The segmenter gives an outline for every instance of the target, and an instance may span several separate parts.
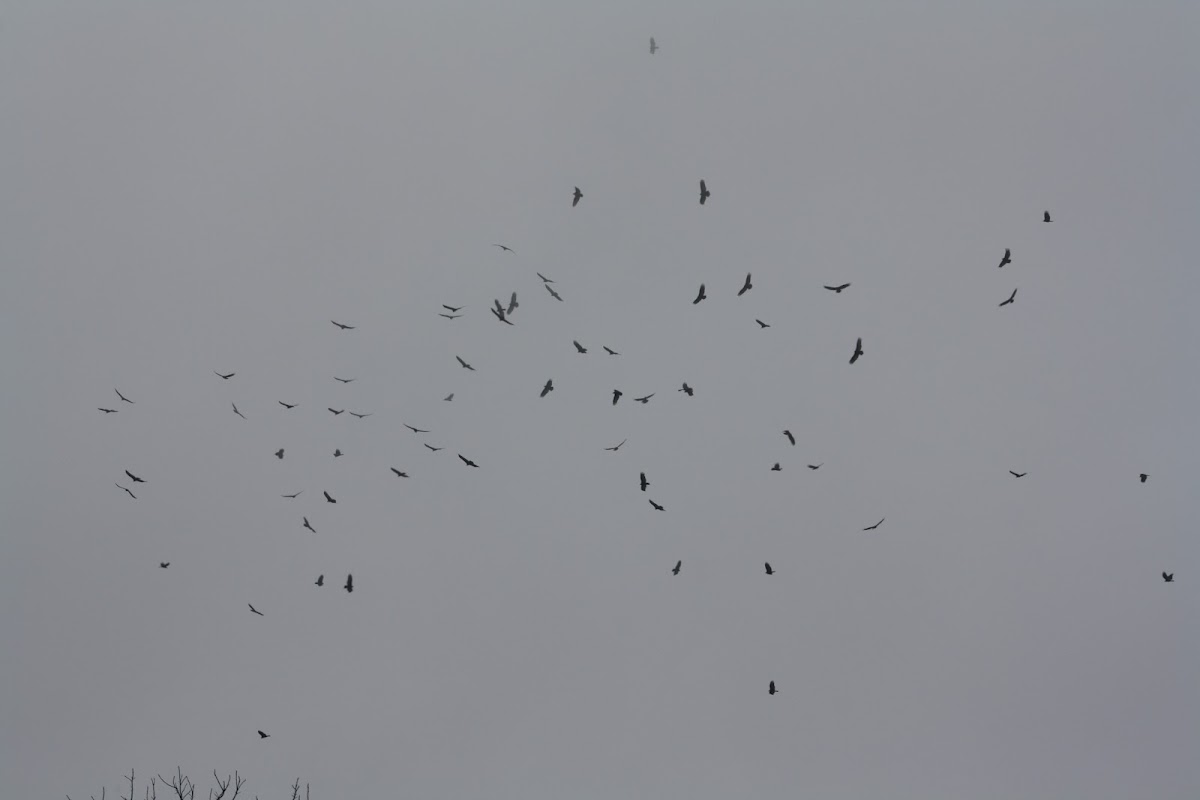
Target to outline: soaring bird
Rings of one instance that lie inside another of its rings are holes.
[[[232,372],[227,374],[222,374],[214,370],[214,373],[223,379],[227,380],[234,376],[236,373]]]
[[[353,593],[353,579],[351,574],[348,573],[346,583],[344,586],[345,590],[349,593]]]
[[[302,527],[307,529],[314,533],[317,533],[315,529],[312,526],[307,517],[303,517],[303,523]]]
[[[1007,264],[1011,263],[1011,250],[1006,247],[1003,257],[998,266],[1000,269]]]
[[[442,307],[447,310],[451,313],[456,313],[462,310],[465,307],[454,307],[444,304],[443,303]]]
[[[573,207],[577,206],[578,202],[579,202],[583,195],[579,188],[574,186],[574,192],[572,206]]]
[[[553,391],[554,388],[552,379],[548,379],[541,391],[539,396],[544,398],[549,392]]]
[[[355,326],[346,325],[335,321],[331,320],[332,324],[343,330],[351,330],[355,329]]]
[[[130,489],[118,483],[119,484],[114,484],[128,493],[130,497],[136,500],[137,498]]]
[[[125,470],[125,474],[135,483],[141,483],[146,482],[141,478],[136,476],[127,470]]]
[[[823,462],[820,464],[815,465],[809,464],[806,466],[811,470],[816,470],[823,466]]]
[[[751,281],[751,273],[748,273],[745,280],[744,284],[738,292],[736,296],[741,296],[748,291],[753,288]]]
[[[654,396],[654,392],[650,394],[643,397],[634,398],[635,401],[644,404],[648,404],[649,400]]]
[[[326,491],[323,491],[323,495],[328,503],[337,503],[336,499],[332,498],[330,494]]]
[[[285,450],[281,447],[275,454],[277,458],[281,460],[283,459]]]
[[[120,400],[127,403],[134,404],[134,401],[130,400],[121,393],[116,389],[114,389]]]
[[[775,574],[773,569],[769,562],[765,562],[765,573],[769,576]]]
[[[615,406],[620,398],[624,394],[618,389],[613,389],[613,395],[612,404]]]
[[[539,272],[535,272],[544,283],[553,283],[554,281],[548,278]]]
[[[704,205],[707,199],[710,195],[710,193],[707,189],[705,181],[702,178],[700,181],[700,204]]]
[[[281,405],[286,409],[290,410],[294,408],[299,404],[289,404],[282,401],[276,401]]]
[[[576,340],[573,340],[573,344],[574,346],[580,354],[585,354],[589,351]]]
[[[760,325],[760,328],[764,329],[772,326],[759,319],[754,320]]]
[[[654,37],[650,37],[649,53],[653,56],[659,48],[657,45]]]
[[[640,483],[641,491],[645,492],[649,484],[649,483],[644,472],[640,472]]]
[[[553,298],[561,302],[564,302],[562,297],[552,288],[547,284],[543,284],[546,289],[550,294]]]
[[[694,396],[694,389],[684,382],[681,388],[676,391],[685,392],[688,396]]]
[[[881,520],[875,524],[871,526],[864,528],[863,531],[869,531],[877,529],[881,525],[885,518],[881,518]]]
[[[249,608],[252,612],[252,613],[256,614],[260,616],[266,616],[262,612],[258,611],[252,604],[248,604]],[[266,737],[267,736],[260,731],[260,736]]]
[[[626,443],[627,439],[623,439],[623,441],[615,446],[603,448],[607,451],[611,451],[615,452],[619,450],[621,446]]]
[[[706,298],[705,286],[702,282],[697,295],[692,304],[697,304]]]
[[[469,370],[474,371],[474,367],[464,361],[461,357],[456,355],[456,358],[462,367]]]
[[[860,336],[857,340],[855,351],[848,363],[853,364],[864,354],[862,347],[862,340]]]
[[[783,434],[789,441],[792,446],[795,446],[795,439],[792,433],[788,430],[784,430]]]
[[[261,730],[258,730],[257,732],[259,736],[263,739],[268,738],[271,736]]]
[[[160,562],[159,564],[160,568],[165,569],[169,568],[170,562]]]
[[[499,247],[504,251],[515,254],[515,252],[512,248],[502,244],[494,244],[493,246]]]
[[[1174,582],[1174,573],[1167,573],[1164,571],[1162,575],[1164,582],[1171,583],[1169,582]]]
[[[238,409],[235,403],[232,404],[233,411],[235,414],[244,419],[246,419],[242,413]]]
[[[1145,483],[1149,477],[1148,474],[1142,473],[1143,474],[1139,474],[1140,481],[1141,483]]]
[[[344,383],[342,384],[347,384],[356,380],[356,378],[346,379],[335,376],[334,377],[335,380]]]
[[[478,464],[458,453],[458,457],[468,466],[478,468]]]
[[[508,305],[505,312],[509,315],[519,306],[517,299],[517,294],[515,291],[511,293],[511,297]]]
[[[505,310],[501,307],[500,308],[497,300],[497,307],[489,309],[498,320],[505,324],[514,325],[507,317]]]
[[[769,682],[769,687],[768,691],[770,695],[774,695],[778,693],[778,692],[775,686],[775,682],[773,680]]]
[[[391,471],[395,473],[398,477],[407,478],[410,476],[406,473],[401,471],[393,467],[390,467]]]
[[[1018,473],[1014,471],[1009,470],[1010,474],[1016,478],[1020,478],[1025,476],[1028,472],[1024,472]]]
[[[304,492],[302,491],[293,494],[287,495],[281,495],[281,497],[289,499],[294,499]]]
[[[429,433],[430,431],[425,429],[421,429],[411,426],[407,424],[402,424],[411,431],[415,433]]]
[[[373,415],[373,412],[363,413],[358,413],[352,411],[348,412],[353,416],[359,419],[362,419]]]
[[[341,448],[335,448],[334,457],[340,457],[344,454],[343,453],[340,449]]]
[[[107,414],[113,413],[117,413],[117,410],[113,409],[98,407],[98,411],[99,410]]]
[[[453,392],[447,396],[442,400],[444,401],[452,401],[454,396]]]
[[[850,283],[846,283],[839,286],[823,286],[828,290],[834,291],[836,293],[840,293],[851,285]]]
[[[610,355],[619,355],[621,354],[617,352],[606,346],[602,346],[605,351]]]
[[[663,505],[657,503],[651,499],[648,498],[650,503],[655,510],[662,511],[666,511]]]
[[[461,314],[448,314],[439,312],[439,316],[449,319],[454,319],[458,318],[462,316]]]
[[[321,573],[315,583],[318,587],[323,587],[324,583],[324,577]]]
[[[1012,293],[1008,299],[1002,302],[999,306],[1000,307],[1011,304],[1014,302],[1017,291],[1015,288]]]
[[[771,469],[771,471],[781,471],[781,464],[778,462],[776,462]]]
[[[682,561],[678,560],[676,564],[671,571],[674,575],[678,575],[681,569]]]
[[[424,443],[424,446],[434,452],[444,449],[444,447],[436,447],[431,445],[427,443]]]
[[[1051,216],[1049,211],[1044,211],[1043,222],[1048,223],[1052,222]]]
[[[330,407],[327,409],[335,415],[339,415],[343,413],[344,413],[345,409],[340,410],[336,410]]]

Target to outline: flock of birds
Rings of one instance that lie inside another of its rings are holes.
[[[489,310],[502,324],[513,325],[511,317],[520,305],[515,290],[506,305],[495,299]],[[443,304],[439,316],[452,320],[462,317],[465,307]],[[552,285],[555,281],[537,272],[544,288],[554,300],[565,302]],[[863,340],[858,337],[848,363],[853,366],[864,355]],[[705,180],[699,180],[699,205],[704,206],[711,195]],[[748,273],[736,296],[741,296],[753,289],[752,275]],[[824,285],[824,289],[839,295],[850,287],[850,282],[837,285]],[[572,208],[577,208],[584,195],[579,187],[575,185],[571,201]],[[708,298],[706,287],[702,282],[692,304],[696,305]],[[1013,262],[1011,249],[1006,248],[997,267],[1002,268]],[[555,389],[553,379],[547,379],[538,396],[544,398]],[[462,453],[456,453],[458,458],[466,467],[479,468],[479,464]],[[144,479],[125,469],[125,475],[133,485],[148,483]],[[639,488],[645,493],[651,484],[644,471],[639,476]],[[339,331],[355,331],[357,326],[330,320]],[[347,574],[343,587],[348,594],[354,591],[353,574]],[[1014,303],[1017,292],[1015,287],[1008,298],[998,304],[1002,308]],[[236,377],[236,372],[213,372],[224,382]],[[475,367],[456,354],[457,363],[465,370],[474,371]],[[306,516],[301,516],[301,526],[313,533],[317,532]],[[693,397],[694,389],[685,382],[677,391]],[[504,253],[516,255],[516,251],[506,244],[493,244]],[[782,434],[793,447],[797,443],[791,430],[783,430]],[[572,341],[578,354],[587,354],[589,349],[576,340]],[[624,392],[615,388],[612,393],[612,405],[617,405]],[[876,531],[886,521],[884,516],[877,522],[861,530]],[[665,511],[665,505],[647,497],[654,511]],[[616,445],[605,447],[604,451],[617,452],[629,440],[625,439]],[[651,393],[632,400],[647,405],[656,393]],[[676,576],[680,574],[683,562],[680,558],[669,571]],[[431,431],[404,424],[412,433],[428,435]],[[1162,580],[1167,583],[1174,583],[1174,573],[1162,571]],[[133,405],[133,401],[114,388],[117,396],[122,403]],[[135,500],[137,496],[130,488],[118,482],[117,486]],[[409,478],[408,473],[391,466],[390,471],[400,478]],[[299,405],[279,400],[279,404],[288,412]],[[776,571],[769,562],[764,562],[765,575],[772,576]],[[337,500],[326,491],[322,491],[327,504],[336,504]],[[357,379],[334,376],[334,380],[344,384],[352,383]],[[424,447],[435,453],[445,448],[425,442]],[[650,37],[650,54],[655,54],[659,48],[655,39]],[[235,403],[231,403],[233,413],[243,419],[247,419]],[[773,695],[779,693],[772,679],[768,685],[768,694]],[[316,587],[325,586],[325,575],[320,573],[315,582]],[[328,407],[329,412],[337,417],[348,410]],[[119,412],[117,408],[98,407],[105,415]],[[353,416],[361,420],[373,414],[348,411]],[[603,349],[609,356],[620,356],[619,352],[603,345]],[[248,603],[250,612],[259,616],[266,616],[252,604]],[[1016,479],[1024,478],[1028,472],[1008,471]],[[1043,211],[1042,222],[1052,223],[1050,211]],[[292,500],[303,494],[302,490],[281,497]],[[273,454],[281,461],[285,456],[285,449],[281,448]],[[1150,475],[1141,472],[1138,477],[1141,483],[1145,483]],[[811,470],[819,470],[823,463],[805,465]],[[776,461],[770,471],[782,471],[782,465]],[[756,318],[757,324],[764,329],[772,326]],[[158,563],[161,569],[167,569],[171,562],[163,561]],[[270,738],[268,733],[258,729],[259,738]],[[334,449],[334,458],[344,455],[340,449]],[[448,402],[453,400],[454,392],[442,399]]]

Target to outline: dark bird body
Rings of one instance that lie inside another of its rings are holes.
[[[681,560],[678,560],[676,565],[673,567],[672,572],[674,575],[678,575],[680,573],[682,562]]]
[[[578,353],[583,354],[587,354],[588,350],[576,340],[572,342]]]
[[[332,504],[337,502],[327,491],[323,491],[323,495],[327,502]]]
[[[579,202],[583,195],[579,188],[576,186],[574,189],[573,199],[572,203],[572,207],[577,206]]]
[[[697,295],[692,304],[697,304],[706,298],[706,293],[705,286],[702,282]]]
[[[135,483],[144,483],[145,481],[139,477],[136,476],[127,470],[125,470],[125,474]]]
[[[344,586],[345,590],[349,593],[353,593],[353,579],[351,574],[348,573],[346,583]]]
[[[1174,582],[1174,573],[1167,573],[1164,571],[1162,575],[1164,582],[1169,583]]]
[[[468,466],[478,468],[478,464],[458,453],[458,457]]]
[[[645,492],[649,484],[649,483],[644,472],[640,472],[640,485],[641,491]]]
[[[410,476],[405,472],[403,472],[393,467],[390,467],[391,471],[399,477],[407,478]]]
[[[765,573],[769,576],[775,574],[773,569],[769,562],[765,562]]]
[[[707,188],[705,180],[701,179],[700,182],[700,200],[699,198],[700,205],[704,205],[706,201],[711,194]]]
[[[235,403],[232,406],[233,412],[238,416],[244,419],[246,419],[237,407]]]
[[[658,49],[659,49],[657,45],[654,37],[650,37],[649,51],[651,55],[654,55]]]
[[[128,493],[130,497],[136,500],[137,498],[129,488],[123,486],[119,484],[114,484]]]
[[[776,462],[771,469],[771,471],[781,471],[781,464],[778,462]]]
[[[233,377],[236,373],[232,372],[227,374],[222,374],[218,372],[214,371],[214,373],[223,379],[227,380]]]
[[[315,585],[319,587],[323,587],[324,583],[324,577],[322,573],[315,582]]]
[[[1017,478],[1021,478],[1028,474],[1026,472],[1018,473],[1009,469],[1010,474]]]
[[[602,346],[605,351],[610,355],[619,355],[621,354],[617,352],[606,346]]]
[[[553,382],[552,379],[548,379],[541,391],[539,396],[543,398],[550,392],[554,390]]]
[[[1010,263],[1011,263],[1011,250],[1008,248],[1006,248],[1003,256],[998,266],[1000,268]]]
[[[266,616],[262,612],[258,611],[252,604],[248,604],[250,610],[255,614],[261,616]],[[260,735],[264,736],[265,739],[265,735],[260,730]]]
[[[355,329],[355,326],[346,325],[335,321],[331,320],[332,324],[343,330],[351,330]]]
[[[276,401],[286,409],[290,410],[298,406],[296,404],[289,404],[282,401]]]
[[[342,383],[347,384],[356,380],[357,379],[346,379],[334,376],[334,380]]]
[[[127,403],[134,404],[134,401],[130,400],[117,390],[115,388],[114,390],[120,399],[120,400]]]
[[[336,410],[329,406],[328,410],[335,415],[339,415],[343,413],[344,413],[344,409],[340,410]]]
[[[761,329],[763,329],[771,327],[769,324],[759,319],[755,319],[756,323],[759,324]]]
[[[408,428],[411,431],[415,433],[428,433],[431,431],[424,429],[420,429],[409,425],[404,423],[404,427]]]
[[[827,289],[840,294],[844,289],[848,288],[852,284],[846,283],[839,286],[823,286]]]
[[[257,732],[261,739],[269,738],[270,735],[266,733],[261,730],[258,730]]]
[[[436,452],[445,448],[433,446],[427,443],[424,443],[424,446],[431,451]]]
[[[613,392],[612,405],[616,405],[620,398],[623,394],[620,390],[614,389]]]
[[[649,394],[643,397],[634,398],[635,401],[643,404],[647,404],[654,395],[654,393]]]
[[[552,297],[560,302],[564,302],[562,297],[551,287],[547,284],[543,284]]]
[[[649,499],[649,502],[655,510],[660,511],[665,511],[664,506],[657,503],[651,499]]]
[[[626,443],[627,439],[623,439],[623,441],[615,446],[603,448],[607,451],[611,451],[615,452],[619,450],[621,446]]]
[[[106,414],[115,413],[118,411],[114,409],[104,408],[101,407],[97,409]]]
[[[682,387],[677,391],[683,392],[689,396],[694,396],[694,389],[688,386],[687,382],[683,382]]]
[[[746,277],[743,285],[737,294],[740,297],[748,291],[753,288],[751,281],[751,273],[748,273]]]
[[[456,355],[456,358],[462,367],[469,370],[474,371],[474,367],[464,361],[461,357]]]
[[[774,681],[769,681],[769,688],[768,693],[773,696],[778,693],[777,689],[776,689]]]
[[[284,457],[285,450],[281,447],[275,454],[278,459],[282,460]]]
[[[1012,293],[1008,299],[999,304],[999,307],[1003,307],[1007,305],[1013,304],[1018,289],[1014,289]]]
[[[1145,483],[1149,477],[1148,474],[1139,474],[1140,481],[1141,483]]]
[[[307,529],[314,533],[317,533],[310,523],[307,517],[303,517],[303,523],[302,527]]]
[[[795,439],[792,433],[788,430],[784,430],[783,434],[789,441],[792,446],[795,446]]]
[[[850,364],[854,364],[864,353],[862,346],[862,340],[860,336],[857,341],[855,350],[849,362]]]
[[[1051,216],[1049,211],[1044,211],[1043,222],[1048,223],[1052,222]]]
[[[303,493],[303,489],[301,491],[294,494],[287,495],[287,494],[280,496],[288,499],[296,499],[299,495]]]
[[[871,531],[877,529],[881,525],[885,518],[881,518],[880,521],[873,525],[863,529],[863,531]]]
[[[169,568],[170,562],[160,562],[159,564],[160,568],[165,569]]]

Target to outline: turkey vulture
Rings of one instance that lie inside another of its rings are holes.
[[[710,193],[707,189],[705,181],[702,178],[700,181],[700,204],[704,205],[707,199],[710,195]]]
[[[745,280],[744,284],[738,292],[736,296],[741,296],[753,287],[751,281],[751,273],[748,273]]]
[[[260,616],[266,616],[259,611],[251,604],[248,604],[249,608],[252,612],[252,613],[256,614]],[[266,735],[260,731],[260,735],[261,735],[265,738]]]
[[[608,354],[613,355],[620,355],[619,353],[606,346],[602,346],[603,348]]]
[[[1012,293],[1008,299],[1002,302],[999,306],[1000,307],[1014,303],[1016,292],[1017,294],[1017,289],[1014,289]]]
[[[270,735],[260,730],[257,731],[258,734],[262,739],[269,738]]]
[[[316,586],[322,587],[324,583],[324,577],[322,573],[318,578],[315,583]]]
[[[146,481],[136,476],[127,470],[125,470],[125,474],[135,483],[142,483]]]
[[[214,373],[223,379],[227,380],[234,376],[236,373],[232,372],[227,374],[222,374],[214,370]]]
[[[760,328],[764,329],[770,327],[772,327],[767,323],[766,323],[759,319],[754,320],[760,325]]]
[[[1149,477],[1148,474],[1147,474],[1141,473],[1143,474],[1139,474],[1140,481],[1141,483],[1145,483]]]
[[[390,467],[391,471],[395,473],[398,477],[407,478],[410,476],[406,473],[401,471],[393,467]]]
[[[232,404],[233,411],[235,414],[244,419],[246,419],[242,413],[238,409],[235,403]]]
[[[1164,582],[1171,583],[1169,582],[1174,582],[1174,573],[1167,573],[1164,571],[1162,575]]]
[[[811,470],[816,470],[823,466],[823,462],[820,464],[815,465],[809,464],[806,466]]]
[[[337,501],[333,498],[331,496],[327,491],[323,491],[323,495],[328,503],[336,503]]]
[[[283,448],[280,448],[275,454],[278,459],[282,460],[284,456],[284,452],[285,452]]]
[[[303,489],[301,491],[294,494],[289,495],[285,495],[287,494],[280,496],[282,497],[290,499],[295,499],[299,494],[303,493]]]
[[[545,283],[553,283],[554,281],[541,274],[540,272],[537,272],[538,277]]]
[[[1014,476],[1015,478],[1019,478],[1023,477],[1028,474],[1027,473],[1027,472],[1018,473],[1014,471],[1010,470],[1009,469],[1010,474]]]
[[[420,429],[406,424],[403,425],[411,431],[415,433],[428,433],[431,431],[424,429]]]
[[[99,408],[97,409],[107,414],[112,413],[117,413],[117,410],[113,409],[97,407]]]
[[[615,406],[620,398],[624,394],[619,390],[614,388],[613,395],[612,404]]]
[[[645,492],[649,484],[649,483],[644,472],[640,472],[640,486],[642,491]]]
[[[170,563],[171,562],[160,562],[159,564],[160,568],[165,569],[169,567]]]
[[[504,251],[515,254],[515,251],[511,248],[505,245],[501,244],[494,244],[493,246],[499,247]]]
[[[303,523],[302,527],[307,529],[314,533],[317,533],[315,529],[311,525],[307,517],[303,517]]]
[[[458,453],[458,457],[468,466],[478,468],[478,464]]]
[[[651,55],[655,54],[658,49],[659,49],[657,45],[654,37],[650,37],[650,41],[649,50]]]
[[[342,384],[347,384],[356,380],[357,379],[345,379],[335,376],[334,377],[335,380],[344,383]]]
[[[1052,222],[1051,216],[1049,211],[1044,211],[1043,222],[1048,223]]]
[[[134,495],[132,491],[128,488],[119,484],[114,484],[128,493],[130,497],[136,500],[136,495]]]
[[[447,396],[442,400],[446,401],[452,401],[454,396],[453,392]]]
[[[343,454],[340,448],[335,448],[334,457],[341,457]]]
[[[498,300],[497,302],[497,307],[488,309],[498,320],[506,324],[513,325],[511,321],[507,319],[506,313],[504,309],[498,305]]]
[[[509,315],[519,306],[517,299],[517,294],[514,290],[511,295],[510,301],[508,305],[506,310],[506,314]]]
[[[464,361],[461,357],[456,355],[456,358],[463,368],[474,371],[474,367]]]
[[[771,471],[781,471],[781,464],[778,462],[776,462],[771,469]]]
[[[619,450],[622,445],[628,440],[624,438],[622,442],[615,446],[603,448],[607,451],[611,451],[615,452]]]
[[[344,409],[340,410],[336,410],[330,407],[329,406],[328,410],[335,415],[339,415],[343,413],[344,413]]]
[[[1011,250],[1006,247],[1003,257],[998,266],[1000,269],[1007,264],[1011,263]]]
[[[778,693],[778,692],[775,686],[775,682],[773,680],[769,682],[769,691],[768,689],[770,695],[774,695]]]
[[[636,401],[644,404],[648,404],[649,400],[654,396],[654,392],[650,394],[643,397],[635,398],[633,399]]]
[[[439,316],[449,319],[454,319],[458,318],[462,316],[461,314],[448,314],[439,312]]]
[[[354,326],[345,325],[336,321],[330,320],[334,325],[343,330],[352,330],[356,328]]]
[[[863,529],[864,532],[874,530],[878,528],[881,525],[885,518],[881,518],[880,521],[873,525]]]
[[[299,404],[288,404],[282,401],[276,401],[281,405],[286,409],[290,410],[294,408]]]
[[[424,443],[424,446],[434,452],[444,449],[443,447],[436,447],[431,445],[427,443]]]
[[[460,311],[463,307],[454,307],[444,304],[443,303],[442,307],[447,310],[451,313],[454,314]]]
[[[664,506],[656,503],[651,499],[649,499],[649,502],[655,510],[661,511],[665,511]]]
[[[553,391],[554,388],[552,379],[548,379],[541,391],[539,396],[543,398],[550,392]]]
[[[765,562],[765,573],[769,576],[774,574],[774,571],[769,562]]]
[[[685,381],[682,386],[678,391],[684,392],[689,396],[694,396],[694,389],[688,386]]]
[[[839,286],[823,286],[828,290],[834,291],[836,293],[840,293],[851,285],[850,283],[846,283]]]
[[[694,299],[693,304],[697,304],[706,298],[705,285],[702,283],[700,287],[696,298]]]
[[[577,340],[573,340],[573,344],[577,350],[581,354],[585,354],[589,351],[585,347],[580,344]]]
[[[850,364],[854,364],[864,353],[862,349],[862,340],[860,336],[857,341],[855,350],[849,362]]]
[[[574,192],[572,206],[573,207],[577,206],[578,202],[579,202],[583,195],[579,188],[574,186]]]
[[[373,415],[373,412],[363,413],[357,413],[350,410],[351,415],[359,419],[362,419]]]
[[[671,571],[674,575],[678,575],[681,569],[682,561],[678,559],[677,563]]]
[[[789,441],[792,446],[795,446],[795,439],[792,433],[788,430],[784,430],[783,434]]]
[[[563,302],[563,298],[552,288],[547,284],[543,284],[552,297],[558,301]]]
[[[123,395],[119,390],[114,389],[120,400],[134,405],[134,401],[130,400]]]
[[[348,573],[346,583],[344,586],[345,590],[349,593],[353,593],[353,582],[352,575]]]

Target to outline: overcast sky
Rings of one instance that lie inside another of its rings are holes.
[[[0,779],[5,797],[85,797],[128,773],[241,771],[265,800],[300,776],[319,798],[997,798],[1200,797],[1200,549],[1195,532],[1200,274],[1197,269],[1200,8],[1193,2],[820,3],[774,2],[80,3],[0,3],[0,304],[5,377],[0,552]],[[486,309],[515,290],[521,303],[508,327]]]

